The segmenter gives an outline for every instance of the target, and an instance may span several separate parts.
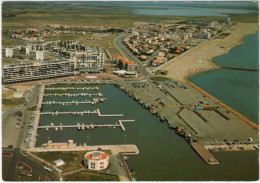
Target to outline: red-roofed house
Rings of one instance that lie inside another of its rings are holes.
[[[137,64],[133,62],[128,60],[127,58],[120,56],[114,56],[114,58],[113,56],[114,60],[118,65],[120,69],[123,69],[129,71],[135,71],[137,66]]]
[[[156,60],[153,60],[152,64],[153,66],[157,66],[163,63],[163,61],[158,59],[154,59]]]

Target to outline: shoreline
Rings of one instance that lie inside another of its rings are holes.
[[[197,65],[195,65],[195,71],[194,69],[190,70],[190,68],[188,71],[186,66],[186,72],[181,75],[171,74],[173,75],[168,76],[169,78],[176,79],[188,84],[214,101],[224,108],[232,113],[244,122],[253,128],[257,130],[259,130],[259,126],[255,123],[240,113],[230,107],[220,100],[213,96],[209,93],[203,89],[192,82],[191,83],[190,78],[196,75],[204,73],[212,70],[221,68],[222,67],[214,63],[213,62],[213,58],[218,57],[216,56],[224,55],[228,53],[234,48],[244,43],[243,38],[248,35],[255,34],[258,30],[259,29],[254,27],[258,24],[250,23],[252,24],[249,24],[253,30],[248,31],[244,32],[243,29],[241,34],[240,35],[234,34],[236,33],[235,29],[230,35],[231,37],[223,39],[221,44],[223,45],[228,44],[229,39],[232,39],[232,35],[236,37],[237,39],[231,43],[228,47],[219,54],[212,54],[207,57],[206,62],[208,65],[205,67],[200,67]],[[164,66],[165,67],[161,68],[167,70],[167,67],[169,67],[175,63],[185,60],[182,58],[178,60],[176,60],[168,65]],[[245,26],[245,23],[239,23],[235,25],[236,26],[240,26],[241,29]],[[218,45],[219,40],[212,40],[212,42],[217,44]],[[168,70],[168,73],[174,72]],[[241,30],[237,30],[237,32],[241,32]],[[181,65],[185,67],[184,64],[178,64]],[[231,27],[233,30],[235,26]],[[196,48],[200,50],[201,47]],[[191,52],[197,51],[196,49]],[[210,44],[209,42],[206,43]],[[195,58],[196,60],[196,55]],[[194,62],[193,65],[194,67]],[[175,67],[176,70],[176,65]]]
[[[238,23],[232,26],[227,32],[232,33],[224,39],[211,39],[199,45],[193,49],[188,51],[189,52],[184,53],[176,58],[174,58],[161,67],[157,67],[156,70],[159,69],[168,70],[168,77],[174,79],[181,81],[185,81],[186,79],[198,74],[211,70],[221,68],[221,66],[217,65],[212,61],[215,57],[229,53],[233,48],[240,45],[244,43],[243,38],[248,35],[253,34],[260,30],[258,28],[258,23]],[[225,46],[224,48],[220,48],[219,46]],[[200,53],[204,53],[202,57]]]

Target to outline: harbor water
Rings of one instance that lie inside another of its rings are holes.
[[[258,124],[259,119],[258,115],[259,111],[259,72],[255,71],[234,70],[226,69],[218,69],[199,74],[195,76],[190,79],[191,81],[211,94],[229,106],[245,116],[257,124]],[[224,55],[219,56],[213,59],[213,62],[221,66],[228,67],[237,68],[254,69],[258,70],[259,47],[258,38],[259,38],[258,33],[246,36],[243,40],[244,43],[234,48],[228,53]]]
[[[100,109],[102,114],[124,114],[124,117],[98,117],[95,115],[85,115],[81,116],[65,115],[54,116],[48,115],[41,115],[40,125],[46,125],[52,123],[57,124],[62,123],[63,125],[80,123],[91,124],[114,124],[117,120],[124,119],[133,119],[136,121],[123,123],[127,131],[122,131],[121,128],[96,128],[92,130],[83,130],[79,131],[75,128],[66,129],[56,131],[53,129],[46,130],[41,128],[38,132],[39,136],[36,146],[40,146],[48,140],[55,142],[65,142],[71,138],[79,145],[87,144],[94,145],[119,144],[136,144],[141,154],[132,156],[127,161],[130,169],[135,171],[134,177],[139,181],[163,181],[192,180],[196,181],[201,180],[256,180],[258,177],[258,151],[244,152],[226,152],[216,153],[213,155],[222,162],[220,165],[210,166],[203,161],[183,138],[175,134],[174,130],[168,128],[167,123],[160,122],[157,118],[122,91],[111,85],[100,85],[100,91],[93,91],[93,93],[102,92],[104,98],[108,98],[104,102],[93,105],[89,104],[84,104],[63,106],[59,105],[43,105],[42,111],[79,111]],[[54,101],[91,100],[91,97],[59,97],[44,97],[44,101]],[[91,91],[69,91],[71,93],[81,93],[83,92],[90,93]]]

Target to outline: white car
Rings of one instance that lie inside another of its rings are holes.
[[[43,166],[44,169],[50,172],[52,171],[49,167],[45,166]]]

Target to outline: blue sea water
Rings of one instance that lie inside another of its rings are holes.
[[[259,72],[253,71],[232,70],[228,69],[217,69],[200,74],[193,77],[190,80],[217,98],[226,104],[239,112],[244,115],[251,120],[258,124],[259,118],[258,114],[259,112]],[[244,44],[241,45],[234,48],[228,53],[214,58],[212,61],[221,66],[239,68],[254,69],[258,69],[259,65],[259,42],[258,40],[259,36],[257,31],[257,33],[247,36],[243,40]]]

